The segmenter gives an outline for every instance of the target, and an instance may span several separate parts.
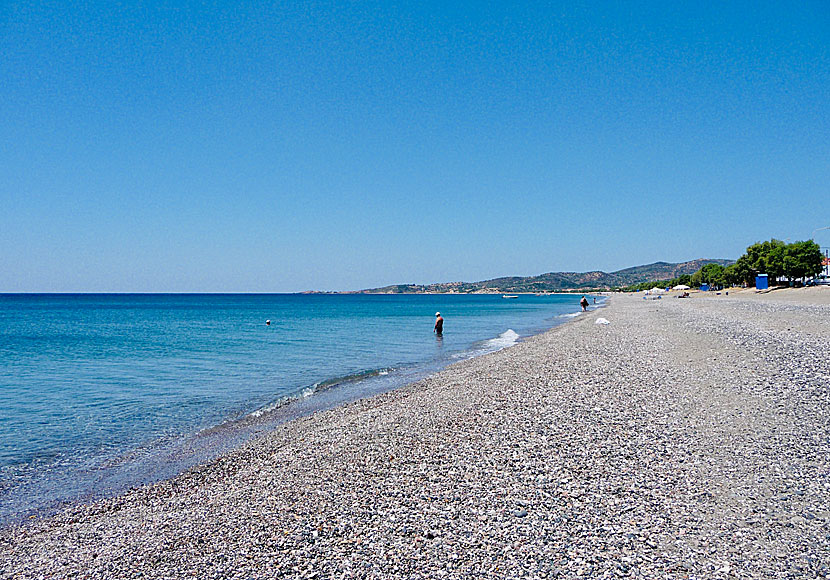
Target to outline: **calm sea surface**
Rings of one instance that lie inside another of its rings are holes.
[[[0,522],[10,522],[34,511],[50,511],[63,503],[121,491],[128,486],[170,476],[191,465],[210,458],[283,420],[412,382],[454,361],[502,348],[568,319],[578,308],[579,295],[525,296],[514,299],[483,295],[86,295],[0,295]],[[447,319],[442,340],[431,332],[436,310]]]

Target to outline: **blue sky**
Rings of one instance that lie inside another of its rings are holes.
[[[695,3],[685,7],[664,3],[393,3],[7,2],[0,7],[0,291],[265,292],[356,289],[395,283],[472,280],[555,271],[613,270],[656,261],[738,257],[749,244],[772,237],[797,241],[830,224],[830,13],[828,2]],[[830,247],[830,229],[815,238]]]

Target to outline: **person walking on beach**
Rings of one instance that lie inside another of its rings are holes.
[[[581,305],[583,311],[587,311],[588,303],[589,305],[588,301],[584,295],[583,295],[580,301],[580,305]]]
[[[438,336],[442,336],[444,319],[441,316],[440,311],[435,313],[436,319],[434,327],[434,331]]]

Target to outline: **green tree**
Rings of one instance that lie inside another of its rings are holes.
[[[732,265],[733,284],[740,284],[744,283],[751,286],[755,281],[755,277],[757,273],[753,268],[748,255],[744,254]]]
[[[725,282],[724,277],[724,268],[721,264],[711,263],[705,265],[691,277],[692,285],[695,286],[699,286],[703,283],[709,284],[710,286],[717,287],[723,286]]]
[[[766,273],[771,284],[777,283],[779,279],[785,277],[791,282],[799,278],[803,278],[817,275],[821,270],[822,254],[819,246],[813,241],[799,241],[788,245],[780,240],[772,239],[765,242],[759,242],[748,247],[746,253],[736,262],[734,274],[743,277],[744,281],[751,283],[753,277],[760,273]]]
[[[770,282],[774,284],[778,278],[784,275],[784,259],[786,252],[786,243],[776,239],[771,240],[754,244],[748,247],[746,254],[750,268],[756,273],[763,273],[767,274]]]
[[[731,264],[724,269],[723,276],[725,286],[730,286],[739,285],[742,281],[740,276],[737,271],[736,264]]]
[[[694,273],[691,277],[689,285],[693,287],[698,287],[704,282],[703,277],[702,269]]]
[[[680,285],[684,285],[691,286],[691,274],[682,274],[676,278],[672,282],[672,286]]]
[[[822,261],[823,257],[820,246],[811,240],[792,243],[786,246],[783,261],[784,268],[783,275],[787,277],[791,282],[795,279],[816,276],[822,271]]]

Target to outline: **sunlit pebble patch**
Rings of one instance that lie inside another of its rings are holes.
[[[615,296],[603,314],[611,324],[598,326],[587,316],[506,350],[463,363],[407,388],[294,421],[210,464],[193,469],[174,479],[2,533],[0,540],[0,567],[3,577],[178,578],[801,578],[830,577],[830,474],[828,333],[820,332],[827,309],[734,300],[645,301]]]

